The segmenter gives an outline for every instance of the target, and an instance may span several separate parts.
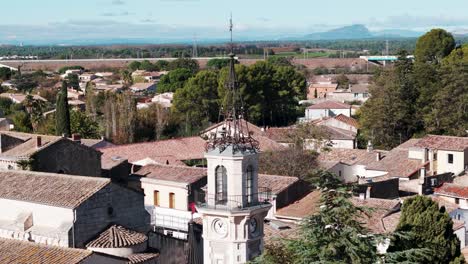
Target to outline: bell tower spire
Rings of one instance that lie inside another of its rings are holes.
[[[210,134],[206,147],[205,157],[207,161],[207,189],[202,195],[203,199],[197,199],[197,210],[201,214],[203,221],[204,255],[204,263],[216,264],[221,263],[234,264],[245,263],[260,255],[263,249],[263,234],[264,219],[272,205],[269,203],[270,191],[258,187],[258,161],[259,143],[252,137],[245,117],[243,101],[236,77],[234,47],[232,39],[233,25],[231,16],[229,27],[231,38],[230,47],[231,51],[229,55],[230,59],[228,78],[225,83],[226,95],[220,113],[221,125],[217,126],[216,131]]]
[[[233,31],[234,27],[231,14],[230,22],[229,26],[230,36],[229,71],[229,75],[227,80],[224,85],[226,93],[220,112],[220,120],[223,124],[217,128],[215,132],[211,134],[206,145],[206,150],[209,151],[216,149],[221,152],[230,151],[233,153],[240,152],[259,152],[259,143],[253,138],[248,126],[248,123],[246,119],[243,100],[240,92],[235,69],[236,59],[236,55],[234,54]]]

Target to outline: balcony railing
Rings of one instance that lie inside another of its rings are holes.
[[[255,193],[248,195],[235,195],[213,194],[206,193],[202,191],[195,192],[194,195],[195,202],[198,207],[203,208],[213,209],[220,210],[237,211],[244,210],[251,207],[264,205],[269,203],[271,200],[271,190],[267,188],[259,188],[257,193]]]

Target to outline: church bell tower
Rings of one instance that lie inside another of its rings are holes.
[[[271,206],[269,202],[269,192],[258,188],[258,160],[259,144],[251,135],[248,128],[248,124],[244,117],[242,100],[236,81],[236,76],[234,67],[235,57],[232,46],[232,18],[230,25],[231,37],[230,71],[228,80],[225,85],[227,92],[221,115],[223,119],[222,124],[210,135],[206,145],[205,157],[207,161],[208,179],[207,189],[202,202],[196,206],[203,219],[204,263],[216,264],[245,263],[259,255],[263,252],[264,220]]]

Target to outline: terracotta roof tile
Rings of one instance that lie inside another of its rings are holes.
[[[0,171],[0,198],[44,204],[60,207],[75,208],[97,192],[110,184],[110,179],[91,177],[86,177],[58,174],[23,171]]]
[[[326,101],[313,105],[310,106],[306,109],[349,109],[352,107],[349,105],[344,103],[328,100],[330,101]]]
[[[409,177],[413,175],[418,172],[420,168],[425,165],[420,161],[422,160],[408,158],[408,149],[414,146],[419,140],[417,139],[411,139],[388,152],[386,154],[380,161],[375,161],[369,164],[367,168],[369,170],[373,170],[384,171],[388,172],[388,177]],[[395,165],[398,164],[398,166]]]
[[[207,176],[207,170],[204,168],[200,168],[184,166],[158,165],[148,165],[141,168],[136,174],[148,178],[160,180],[177,182],[190,184],[195,182]]]
[[[0,238],[0,263],[8,264],[12,263],[21,264],[42,264],[46,263],[63,264],[69,264],[80,263],[93,254],[92,252],[87,250],[77,249],[58,247],[29,242],[10,239],[6,239]]]
[[[114,225],[109,228],[103,232],[95,239],[90,242],[85,246],[88,248],[120,248],[129,247],[143,243],[147,241],[148,237],[144,234],[128,229],[118,225]]]
[[[415,146],[417,147],[433,149],[447,150],[458,151],[463,151],[468,149],[468,137],[443,136],[435,135],[428,135],[423,138],[419,140],[419,141]]]
[[[184,138],[162,140],[151,142],[140,143],[100,148],[99,149],[103,154],[102,158],[103,164],[106,160],[118,157],[125,159],[132,163],[146,159],[150,159],[161,164],[166,164],[166,161],[169,161],[169,165],[183,165],[179,162],[175,163],[177,161],[192,160],[204,159],[205,145],[206,141],[200,137],[186,137]],[[259,141],[261,150],[274,150],[285,149],[280,144],[264,136],[258,136],[255,138]]]
[[[364,224],[372,233],[377,234],[389,233],[394,231],[399,221],[399,207],[400,201],[398,200],[379,199],[375,198],[360,199],[354,196],[351,200],[355,206],[362,207],[366,212],[361,215],[360,219]]]
[[[385,156],[385,152],[381,151],[376,151],[376,150],[369,152],[363,149],[351,149],[333,148],[328,151],[321,152],[317,160],[322,163],[334,162],[336,163],[341,162],[350,165],[358,164],[359,165],[367,165],[372,163],[377,160],[377,155],[379,152],[381,156]]]
[[[259,174],[258,177],[258,186],[262,188],[267,188],[271,190],[273,194],[279,194],[293,184],[299,181],[299,178],[295,177],[287,176],[271,175],[263,174]]]
[[[468,199],[468,186],[464,186],[450,183],[444,183],[443,185],[439,187],[434,190],[434,193],[438,195],[449,196],[466,199]]]
[[[347,124],[352,126],[356,128],[359,128],[359,124],[357,120],[351,117],[345,116],[347,115],[340,114],[334,117],[333,118]]]
[[[127,263],[131,264],[135,264],[145,262],[159,257],[159,254],[157,253],[139,253],[137,254],[133,254],[128,257],[129,262]]]
[[[287,206],[283,207],[276,211],[276,215],[279,219],[284,217],[287,218],[298,219],[298,220],[313,214],[317,212],[318,207],[320,203],[321,193],[320,191],[313,191],[301,199]]]

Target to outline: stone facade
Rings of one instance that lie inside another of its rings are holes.
[[[101,176],[101,153],[91,148],[64,138],[43,149],[35,154],[35,163],[34,170],[38,171],[56,173],[60,173],[85,176]]]
[[[77,208],[76,209],[76,221],[74,225],[74,232],[72,228],[69,234],[71,243],[73,243],[72,239],[74,238],[75,247],[84,247],[86,243],[90,241],[107,228],[114,223],[124,226],[130,229],[144,233],[150,230],[150,217],[144,206],[144,194],[115,184],[110,184],[95,194]]]

